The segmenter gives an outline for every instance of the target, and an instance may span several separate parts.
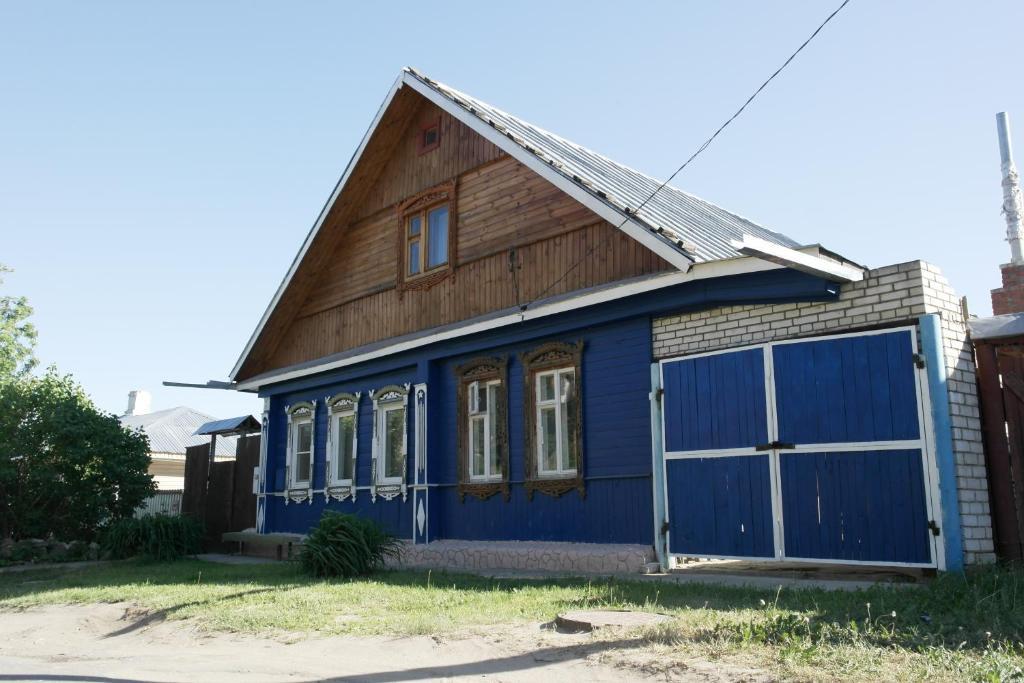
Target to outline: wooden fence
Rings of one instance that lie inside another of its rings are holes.
[[[256,527],[256,498],[252,490],[253,472],[259,461],[260,436],[240,436],[237,442],[235,461],[214,461],[211,471],[208,445],[189,447],[186,452],[185,481],[181,507],[182,514],[192,515],[203,521],[206,531],[206,551],[221,551],[229,548],[220,540],[223,532],[240,531]]]

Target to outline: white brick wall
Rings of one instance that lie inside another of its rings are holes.
[[[953,442],[966,564],[976,564],[995,561],[991,519],[973,360],[958,298],[937,267],[920,260],[871,270],[861,282],[842,285],[838,301],[730,306],[658,318],[653,321],[654,356],[658,359],[743,345],[906,322],[913,323],[923,314],[936,313],[940,315],[953,431]]]

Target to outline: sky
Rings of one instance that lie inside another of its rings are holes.
[[[0,294],[27,296],[35,310],[40,362],[74,374],[102,409],[121,414],[131,388],[151,390],[154,410],[185,404],[218,417],[260,412],[260,399],[235,392],[166,388],[160,382],[225,380],[308,231],[399,71],[406,65],[657,178],[668,177],[836,7],[840,0],[681,2],[352,3],[334,2],[5,2],[0,3],[0,262],[15,269],[0,287]],[[803,242],[820,243],[870,267],[921,258],[938,265],[979,316],[991,313],[988,291],[999,285],[999,264],[1007,260],[994,115],[1006,110],[1024,141],[1024,2],[1007,0],[966,3],[947,0],[854,0],[673,185]]]

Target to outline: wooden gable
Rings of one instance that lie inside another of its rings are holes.
[[[401,335],[461,321],[544,297],[644,274],[672,270],[672,266],[410,88],[399,90],[382,116],[359,161],[333,205],[236,376],[238,380]],[[398,287],[404,229],[397,207],[411,196],[444,182],[455,182],[452,223],[453,259],[451,274],[428,288],[410,290]],[[437,149],[421,152],[420,131],[437,123],[439,135]],[[583,263],[559,280],[580,259]]]

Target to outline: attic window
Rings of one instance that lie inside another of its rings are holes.
[[[454,253],[454,182],[449,182],[416,195],[400,205],[399,212],[401,223],[399,260],[401,271],[399,280],[404,289],[429,287],[445,277],[451,270],[452,257]]]
[[[417,144],[418,154],[424,154],[438,148],[440,141],[440,120],[438,119],[427,124],[420,129]]]

